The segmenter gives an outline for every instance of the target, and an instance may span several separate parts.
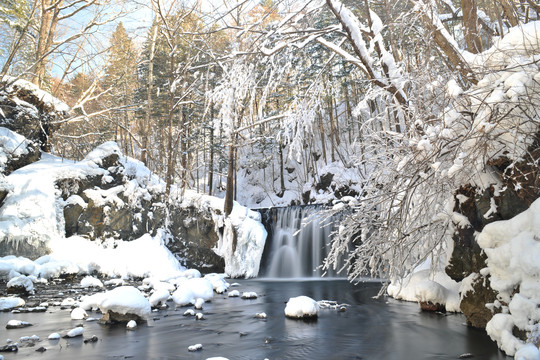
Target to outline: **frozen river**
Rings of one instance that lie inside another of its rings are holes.
[[[212,302],[205,304],[203,310],[205,321],[182,315],[187,308],[174,309],[172,301],[169,309],[154,312],[147,325],[141,325],[133,331],[126,330],[124,326],[111,326],[71,319],[69,309],[62,310],[58,307],[50,307],[46,313],[0,313],[1,335],[0,347],[4,345],[7,338],[17,341],[23,336],[38,335],[41,340],[32,347],[26,347],[21,343],[18,353],[3,353],[6,360],[28,358],[44,360],[49,359],[205,359],[218,356],[235,359],[456,359],[465,354],[471,354],[476,359],[505,359],[484,331],[464,326],[465,318],[459,314],[447,315],[421,312],[417,304],[397,301],[387,297],[373,298],[381,286],[376,282],[354,285],[341,280],[276,281],[255,279],[238,281],[239,286],[228,290],[253,291],[258,294],[258,299],[246,300],[215,294]],[[287,319],[284,315],[285,304],[289,298],[305,294],[317,300],[331,300],[350,305],[344,313],[333,309],[321,309],[318,320],[309,322]],[[71,329],[84,322],[84,339],[96,334],[100,341],[84,344],[83,338],[47,340],[48,334]],[[22,329],[6,330],[5,325],[11,318],[31,322],[34,326]],[[203,350],[189,353],[188,345],[203,344]],[[267,313],[267,319],[254,318],[255,313]],[[65,295],[74,297],[78,294],[64,291]],[[42,353],[34,351],[40,347],[48,349]],[[90,317],[100,317],[98,313],[89,312]]]

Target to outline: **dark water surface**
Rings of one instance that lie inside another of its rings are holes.
[[[232,359],[455,359],[468,352],[477,360],[506,359],[484,332],[464,326],[465,318],[461,315],[442,315],[421,312],[415,303],[401,302],[385,297],[373,299],[381,285],[376,283],[351,284],[343,280],[310,280],[303,281],[241,280],[239,286],[228,290],[255,291],[259,297],[254,300],[246,300],[215,294],[212,303],[206,303],[203,310],[206,320],[197,321],[194,317],[183,317],[186,308],[174,309],[174,304],[168,309],[153,313],[153,319],[133,331],[128,331],[122,326],[108,326],[70,319],[70,311],[51,306],[46,313],[30,313],[22,314],[0,313],[0,347],[8,338],[17,341],[23,336],[38,335],[41,340],[33,347],[21,347],[18,353],[3,353],[6,360],[27,358],[38,359],[205,359],[216,355]],[[318,320],[309,322],[286,319],[284,315],[285,302],[292,296],[306,295],[318,300],[332,300],[350,305],[345,312],[329,309],[321,309]],[[83,338],[47,341],[48,334],[71,329],[82,322],[85,328],[84,339],[96,334],[99,342],[83,344]],[[34,327],[6,331],[5,324],[12,319],[32,322]],[[203,350],[189,353],[188,345],[203,344]],[[267,313],[267,320],[254,318],[255,313]],[[42,353],[34,351],[42,346],[48,350]],[[90,317],[100,317],[98,313],[89,312]]]

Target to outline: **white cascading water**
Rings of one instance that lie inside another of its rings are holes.
[[[275,209],[270,241],[265,276],[275,278],[321,277],[325,271],[321,267],[330,249],[330,235],[333,229],[331,219],[326,219],[320,207],[308,207],[294,206],[283,208]],[[325,275],[331,277],[338,276],[334,271],[327,271]]]

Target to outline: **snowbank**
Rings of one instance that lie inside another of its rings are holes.
[[[491,287],[498,292],[498,304],[502,312],[494,315],[487,325],[486,329],[491,338],[496,341],[499,347],[509,355],[513,355],[526,344],[514,336],[514,327],[527,332],[531,342],[535,341],[540,333],[540,264],[538,260],[540,256],[540,198],[531,205],[529,209],[509,220],[495,222],[487,225],[478,236],[478,243],[487,255],[487,268],[484,272],[490,274]],[[509,304],[504,307],[501,303]]]
[[[430,303],[443,305],[447,311],[454,312],[461,312],[460,307],[460,284],[451,279],[444,271],[438,271],[433,273],[430,269],[422,269],[415,272],[411,275],[403,279],[392,281],[387,290],[389,295],[397,299],[406,301]]]

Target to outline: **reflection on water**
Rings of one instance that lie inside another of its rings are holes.
[[[330,281],[277,281],[241,280],[239,291],[255,291],[260,296],[254,300],[245,300],[215,294],[212,303],[206,303],[203,310],[206,320],[197,321],[192,317],[183,317],[185,308],[164,310],[154,313],[148,324],[140,326],[134,331],[128,331],[122,326],[107,327],[94,322],[84,322],[85,338],[96,334],[100,340],[93,344],[84,344],[82,339],[63,339],[53,342],[42,340],[32,348],[21,348],[17,354],[5,354],[6,360],[19,358],[60,359],[204,359],[214,356],[223,356],[233,359],[455,359],[465,353],[471,353],[478,359],[505,359],[484,332],[464,326],[464,318],[461,314],[447,316],[420,312],[417,304],[401,302],[386,298],[374,299],[380,286],[377,282],[354,285],[342,280]],[[31,328],[2,331],[2,346],[6,338],[17,340],[22,336],[36,335],[45,340],[50,333],[70,329],[81,322],[70,319],[70,311],[51,307],[47,313],[27,314],[0,313],[0,327],[12,319],[26,320],[34,324]],[[318,320],[310,322],[291,320],[284,317],[285,302],[292,296],[306,295],[318,300],[333,300],[350,305],[344,313],[329,309],[321,310]],[[203,344],[203,351],[191,353],[186,348],[197,343]],[[255,313],[266,312],[267,320],[254,318]],[[43,353],[34,352],[41,345],[48,349]],[[95,318],[100,314],[89,313]]]

